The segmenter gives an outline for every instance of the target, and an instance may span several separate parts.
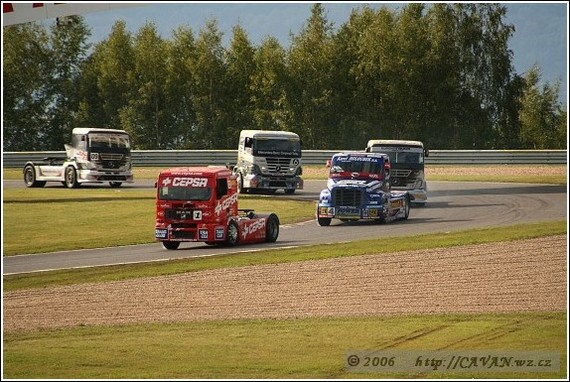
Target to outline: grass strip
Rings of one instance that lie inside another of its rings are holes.
[[[343,317],[267,320],[228,320],[184,323],[119,325],[8,333],[4,335],[3,377],[10,379],[270,379],[458,379],[566,379],[567,369],[566,316],[565,312],[540,313],[469,314],[418,315],[367,317]],[[483,357],[490,350],[501,350],[508,356],[515,351],[530,351],[551,350],[560,352],[560,370],[556,372],[505,371],[498,367],[486,372],[474,372],[467,369],[454,371],[350,373],[344,368],[347,352],[351,350],[387,350],[391,349],[418,352],[433,350],[457,351],[458,356],[465,350],[479,351]]]

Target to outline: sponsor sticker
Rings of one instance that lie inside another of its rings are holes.
[[[208,230],[206,229],[199,229],[199,239],[202,240],[207,240],[208,238]]]
[[[207,187],[207,183],[208,179],[206,178],[184,177],[167,177],[163,179],[162,184],[163,187],[167,187],[171,185],[174,187],[187,187],[202,188]]]
[[[249,224],[246,223],[242,231],[242,235],[243,239],[245,239],[250,235],[252,235],[261,230],[265,228],[266,223],[266,219],[265,218],[254,221],[253,223]]]
[[[168,230],[166,229],[155,229],[155,237],[159,239],[166,239],[168,234]]]

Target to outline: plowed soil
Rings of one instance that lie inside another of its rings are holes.
[[[122,281],[4,292],[4,331],[112,324],[248,318],[274,318],[408,314],[546,311],[562,311],[566,310],[567,268],[567,235],[508,242],[321,260],[204,271],[171,276],[144,278]]]

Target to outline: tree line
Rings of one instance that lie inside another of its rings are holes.
[[[228,48],[222,45],[222,35],[215,19],[210,19],[197,34],[188,26],[177,27],[167,40],[160,36],[154,23],[148,22],[135,33],[128,32],[124,21],[115,21],[108,38],[93,46],[87,43],[90,31],[81,16],[71,16],[69,24],[44,27],[36,22],[4,27],[3,66],[3,150],[8,151],[62,150],[74,127],[99,127],[125,129],[132,134],[135,149],[235,149],[241,129],[285,130],[299,133],[306,149],[363,149],[369,139],[396,139],[421,140],[430,149],[566,149],[567,112],[558,99],[559,83],[541,85],[541,69],[536,66],[522,75],[515,72],[508,43],[515,26],[504,24],[506,8],[499,4],[439,3],[431,4],[411,3],[396,11],[383,6],[375,10],[366,5],[354,9],[348,20],[336,29],[328,20],[322,4],[316,3],[299,34],[291,34],[289,47],[285,48],[274,37],[268,36],[257,46],[251,43],[245,30],[239,25],[234,26]]]

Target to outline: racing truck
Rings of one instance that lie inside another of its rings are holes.
[[[100,183],[109,182],[110,186],[114,188],[121,186],[123,182],[133,183],[130,136],[126,131],[115,129],[93,128],[74,128],[72,131],[71,144],[64,144],[67,157],[44,157],[42,164],[31,161],[26,162],[23,169],[24,182],[27,187],[44,187],[47,182],[61,182],[65,187],[75,188],[84,183]]]
[[[159,174],[155,184],[156,192],[155,204],[156,208],[155,239],[160,242],[165,249],[176,250],[182,242],[204,242],[210,245],[219,244],[229,246],[248,243],[271,243],[277,240],[279,232],[279,218],[275,213],[259,214],[250,209],[238,209],[238,188],[236,178],[229,168],[221,166],[210,166],[206,167],[181,167],[162,170]]]
[[[321,191],[317,207],[316,216],[319,226],[329,226],[333,218],[343,221],[371,220],[381,224],[397,220],[408,220],[410,209],[410,197],[408,191],[397,191],[391,190],[390,179],[390,159],[387,154],[379,153],[353,152],[336,153],[327,164],[330,168],[327,183],[327,188]]]
[[[298,135],[292,132],[282,131],[254,130],[241,130],[239,139],[237,164],[232,169],[237,176],[239,192],[247,192],[256,190],[261,192],[274,193],[279,189],[283,189],[286,194],[293,194],[296,189],[303,189],[301,140]]]
[[[385,153],[389,155],[391,163],[391,185],[393,190],[406,190],[409,192],[412,204],[418,206],[425,206],[427,202],[427,185],[424,166],[425,158],[429,156],[429,150],[425,149],[422,141],[396,140],[387,140],[377,139],[368,141],[365,151]]]

